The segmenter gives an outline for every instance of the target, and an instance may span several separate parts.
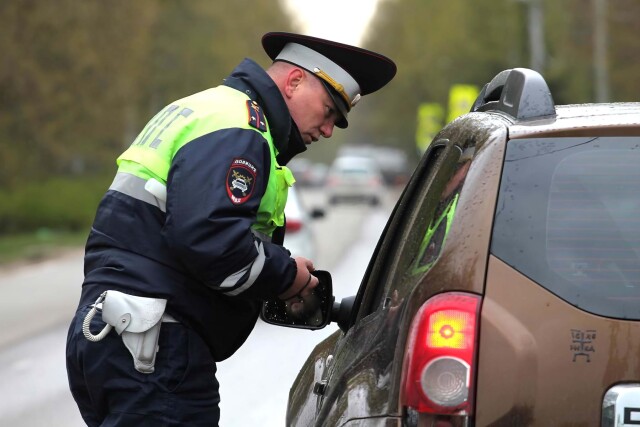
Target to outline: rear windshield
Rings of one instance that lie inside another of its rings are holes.
[[[364,168],[356,169],[358,168],[341,168],[340,167],[339,172],[344,175],[366,175],[371,174],[371,170]]]
[[[640,319],[640,137],[601,137],[597,138],[556,138],[512,140],[508,143],[495,220],[491,250],[493,254],[545,288],[577,307],[592,313],[613,318]]]

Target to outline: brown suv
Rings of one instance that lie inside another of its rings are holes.
[[[286,423],[291,426],[640,426],[640,103],[626,103],[555,106],[544,78],[530,69],[505,70],[484,87],[471,112],[448,124],[433,140],[398,202],[378,244],[357,295],[330,306],[331,294],[324,293],[324,319],[295,326],[315,328],[336,320],[341,328],[315,348],[291,388]],[[265,320],[284,325],[297,321],[265,315]],[[329,278],[324,278],[325,292],[330,292]]]

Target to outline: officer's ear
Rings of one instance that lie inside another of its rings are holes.
[[[293,97],[294,93],[298,90],[298,88],[305,78],[305,74],[303,70],[299,68],[295,67],[288,72],[286,80],[284,89],[285,95],[289,98]]]

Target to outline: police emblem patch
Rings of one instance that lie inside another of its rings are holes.
[[[267,130],[266,125],[266,120],[262,111],[259,106],[256,102],[248,99],[246,103],[248,111],[248,124],[253,127],[263,132]]]
[[[254,189],[257,173],[257,169],[252,163],[245,159],[239,158],[235,158],[230,165],[227,175],[226,186],[227,184],[227,193],[232,203],[236,205],[242,204],[248,200],[252,194]]]

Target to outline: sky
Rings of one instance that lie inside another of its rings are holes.
[[[301,32],[307,35],[318,37],[353,45],[360,46],[366,28],[375,11],[378,0],[325,0],[321,1],[307,0],[284,0],[302,27]]]

